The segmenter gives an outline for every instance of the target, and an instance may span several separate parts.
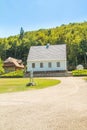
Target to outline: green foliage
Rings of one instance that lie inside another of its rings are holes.
[[[19,70],[11,72],[1,75],[1,78],[19,78],[24,76],[24,74],[22,70]]]
[[[36,89],[40,89],[52,86],[56,85],[60,83],[60,80],[50,79],[39,79],[41,78],[34,79],[34,82],[37,84],[34,86],[26,87],[26,85],[29,81],[29,79],[27,78],[7,78],[9,79],[2,78],[4,79],[0,79],[0,93],[12,92],[21,91],[31,90]]]
[[[85,70],[76,70],[72,71],[73,76],[87,76],[87,69],[83,69]]]
[[[0,57],[0,75],[4,73],[3,63]]]
[[[22,59],[26,64],[26,61],[30,47],[32,46],[45,45],[48,43],[52,44],[50,45],[59,44],[67,44],[67,51],[68,69],[70,70],[74,69],[76,65],[81,64],[85,66],[85,68],[87,67],[86,65],[87,55],[86,57],[87,47],[87,22],[83,22],[85,23],[71,23],[67,25],[62,25],[59,27],[48,29],[42,29],[35,31],[28,32],[24,32],[23,28],[21,26],[20,34],[16,36],[11,36],[7,38],[0,38],[0,55],[2,59],[3,60],[10,56],[10,57],[14,57],[18,59]]]

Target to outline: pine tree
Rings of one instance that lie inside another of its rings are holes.
[[[19,39],[21,39],[22,40],[24,36],[24,31],[22,27],[21,26],[20,33]]]

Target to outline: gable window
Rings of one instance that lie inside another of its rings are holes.
[[[40,68],[43,68],[43,63],[40,63]]]
[[[32,68],[35,68],[35,63],[32,63]]]
[[[52,66],[51,62],[49,62],[48,65],[49,68],[53,67]]]
[[[57,67],[60,67],[60,62],[58,62],[56,63]]]

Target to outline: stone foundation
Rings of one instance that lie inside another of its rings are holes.
[[[33,77],[63,77],[68,76],[67,71],[43,71],[39,72],[33,72]],[[30,72],[27,72],[26,75],[26,77],[30,77]]]

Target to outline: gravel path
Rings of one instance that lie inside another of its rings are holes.
[[[60,79],[62,82],[58,86],[46,88],[45,89],[29,91],[25,92],[11,93],[4,94],[0,94],[0,130],[87,130],[87,82],[85,81],[80,77],[61,77],[55,79]]]

